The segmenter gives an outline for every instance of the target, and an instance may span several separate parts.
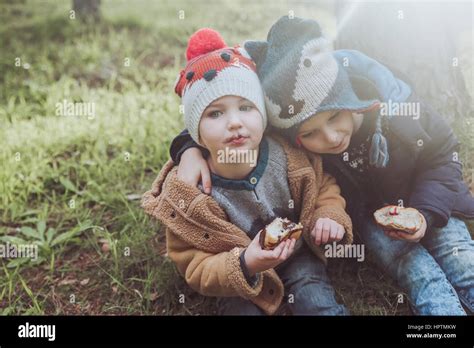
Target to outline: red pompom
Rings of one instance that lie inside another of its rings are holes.
[[[204,54],[226,47],[224,40],[218,32],[212,29],[208,28],[204,28],[195,32],[189,39],[186,54],[187,62],[194,58],[200,55]]]

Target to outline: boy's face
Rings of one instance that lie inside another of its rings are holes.
[[[253,103],[244,98],[236,96],[224,96],[212,102],[204,111],[200,121],[199,128],[200,140],[203,145],[209,150],[212,158],[216,155],[218,150],[224,150],[227,146],[229,149],[242,150],[253,150],[258,149],[260,143],[264,132],[262,118],[260,113]]]
[[[354,129],[354,124],[352,112],[348,110],[331,110],[319,113],[306,121],[301,125],[298,131],[298,137],[303,147],[311,152],[322,154],[339,154],[346,150],[349,145]]]

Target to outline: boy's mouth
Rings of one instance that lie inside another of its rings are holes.
[[[225,141],[225,143],[235,145],[240,145],[244,143],[249,137],[248,136],[236,135],[238,136],[233,136]]]
[[[337,150],[343,146],[345,140],[345,136],[336,146],[330,148],[330,150]]]

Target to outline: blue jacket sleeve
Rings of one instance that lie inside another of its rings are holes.
[[[455,155],[459,150],[459,143],[451,128],[443,118],[427,104],[421,103],[421,111],[419,122],[431,140],[422,145],[422,149],[418,156],[415,171],[416,176],[410,198],[410,206],[416,208],[421,211],[431,213],[432,224],[437,227],[442,227],[446,225],[449,219],[459,193],[459,189],[463,179],[461,163],[457,161]]]

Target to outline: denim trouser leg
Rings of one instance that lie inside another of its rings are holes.
[[[371,217],[367,217],[365,226],[359,230],[360,237],[376,260],[377,264],[393,278],[397,281],[398,285],[407,292],[416,314],[423,315],[466,315],[455,290],[447,278],[445,273],[435,259],[422,244],[396,240],[386,236],[381,227],[375,224]]]
[[[289,261],[283,264],[276,270],[283,281],[288,298],[288,307],[294,315],[349,315],[348,310],[342,305],[336,302],[334,290],[326,273],[326,268],[323,262],[313,254],[309,248],[304,244],[301,248],[295,252]]]
[[[461,220],[452,216],[445,227],[441,228],[434,228],[422,239],[422,243],[438,263],[457,292],[460,299],[470,313],[474,313],[474,243],[465,223]]]
[[[256,315],[260,316],[265,314],[259,307],[252,302],[241,297],[220,297],[217,301],[217,314],[220,315]]]
[[[327,276],[325,266],[322,261],[315,256],[305,244],[286,262],[277,267],[276,271],[283,282],[286,291],[289,295],[293,295],[294,300],[287,304],[293,315],[347,315],[349,314],[346,308],[336,302],[334,291]],[[257,306],[250,301],[239,297],[223,297],[218,299],[217,305],[219,315],[264,315],[264,312]]]

